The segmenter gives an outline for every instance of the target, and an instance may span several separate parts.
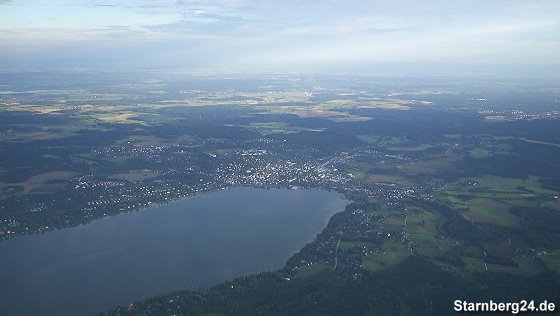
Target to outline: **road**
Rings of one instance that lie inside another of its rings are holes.
[[[334,263],[333,271],[336,270],[337,265],[338,261],[338,252],[339,244],[341,240],[342,239],[339,239],[336,245],[335,252],[335,265]]]

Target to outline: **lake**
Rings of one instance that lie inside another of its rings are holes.
[[[18,237],[0,242],[0,315],[86,315],[111,309],[146,297],[186,288],[202,288],[240,276],[275,270],[283,267],[288,258],[313,239],[326,225],[333,214],[343,210],[349,202],[336,192],[313,190],[263,189],[238,187],[210,193],[99,220],[89,224],[33,235]]]

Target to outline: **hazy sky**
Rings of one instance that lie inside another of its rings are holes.
[[[155,66],[244,68],[267,69],[318,67],[337,67],[392,63],[433,64],[442,63],[485,64],[560,65],[560,0],[395,0],[345,1],[323,0],[308,1],[286,0],[184,0],[134,1],[0,0],[0,68],[24,66],[37,67],[107,67],[122,66],[151,67]]]

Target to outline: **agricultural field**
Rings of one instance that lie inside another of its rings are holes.
[[[508,211],[512,206],[534,207],[538,207],[545,204],[549,201],[554,199],[558,192],[544,188],[540,181],[542,178],[531,176],[525,179],[507,178],[487,175],[487,176],[476,178],[466,178],[447,185],[443,188],[440,198],[454,208],[462,212],[462,215],[467,219],[476,222],[486,222],[506,226],[516,226],[520,224],[520,218]]]

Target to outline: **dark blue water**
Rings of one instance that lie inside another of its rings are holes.
[[[281,268],[289,257],[314,238],[325,226],[332,215],[343,210],[348,202],[338,193],[328,191],[242,188],[234,188],[146,209],[103,219],[87,225],[50,232],[40,235],[24,236],[0,242],[0,315],[78,315],[99,312],[146,297],[179,289],[204,287],[240,276]]]

